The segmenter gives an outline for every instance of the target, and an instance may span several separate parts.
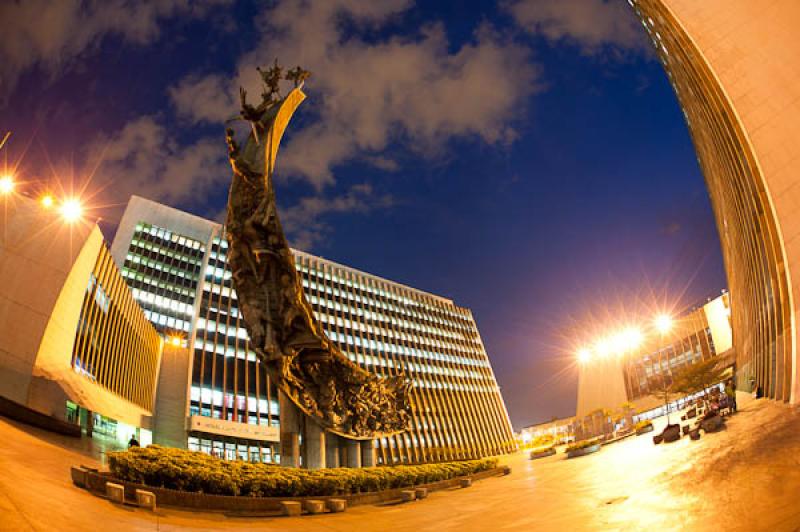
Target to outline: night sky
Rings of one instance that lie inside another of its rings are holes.
[[[270,64],[277,55],[285,66],[300,64],[314,73],[306,85],[308,97],[291,126],[278,159],[278,200],[292,245],[365,271],[447,297],[473,310],[515,428],[575,412],[577,372],[573,353],[582,345],[622,324],[647,323],[658,310],[682,311],[717,294],[726,284],[713,216],[685,122],[667,78],[623,0],[518,0],[494,2],[434,2],[341,0],[260,2],[161,0],[134,7],[121,0],[99,2],[27,0],[0,3],[0,128],[14,133],[1,155],[31,190],[46,186],[84,192],[109,239],[131,192],[221,221],[229,180],[222,123],[238,111],[238,85],[245,85],[254,99],[259,93],[254,66]]]

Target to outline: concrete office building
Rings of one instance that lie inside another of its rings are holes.
[[[163,401],[155,440],[232,458],[279,462],[281,413],[278,393],[249,345],[226,263],[227,246],[221,225],[142,198],[132,197],[125,212],[111,251],[144,311],[162,332],[190,347],[187,360],[165,358],[159,393],[169,388],[174,397]],[[471,312],[456,305],[450,300],[389,281],[295,250],[296,267],[301,275],[306,295],[326,333],[356,363],[369,371],[388,376],[402,369],[414,381],[412,429],[403,434],[361,444],[360,458],[348,451],[340,438],[327,434],[326,466],[380,463],[414,463],[476,457],[510,452],[515,445],[507,412]]]
[[[672,375],[688,365],[714,357],[719,357],[721,366],[734,364],[736,357],[733,347],[730,320],[730,299],[726,292],[706,304],[670,321],[669,326],[660,331],[655,328],[642,335],[642,340],[633,350],[622,353],[610,351],[596,354],[580,364],[576,424],[586,423],[586,417],[593,417],[598,411],[615,412],[637,418],[653,418],[665,413],[663,400],[659,394],[659,388],[665,383],[671,383]],[[684,398],[676,398],[676,407],[682,406]]]
[[[800,301],[800,208],[800,80],[800,40],[797,36],[800,3],[794,0],[628,0],[651,39],[683,109],[708,188],[719,231],[731,297],[733,340],[738,360],[738,387],[747,388],[752,379],[771,398],[794,403],[800,400],[798,372],[798,305]]]
[[[5,408],[16,409],[19,416],[42,414],[55,426],[80,425],[89,433],[103,434],[124,444],[134,434],[143,443],[149,443],[153,426],[156,386],[162,353],[163,341],[134,300],[127,285],[115,267],[98,226],[77,219],[67,220],[54,205],[48,208],[29,198],[7,191],[0,198],[4,210],[0,224],[0,393]]]

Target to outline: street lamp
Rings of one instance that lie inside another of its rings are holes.
[[[49,194],[46,194],[40,198],[40,202],[42,206],[46,209],[50,209],[54,204],[54,200],[53,196]]]
[[[672,329],[673,323],[672,318],[668,315],[664,314],[660,314],[655,318],[654,322],[655,326],[659,333],[663,335],[667,333]]]
[[[14,179],[12,175],[7,174],[0,177],[0,195],[7,195],[13,192],[15,185]]]
[[[79,200],[75,198],[69,198],[63,202],[60,208],[60,212],[65,221],[69,223],[72,223],[80,219],[83,213],[83,208]]]

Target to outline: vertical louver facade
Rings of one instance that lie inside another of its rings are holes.
[[[358,365],[381,376],[404,372],[413,383],[413,411],[411,431],[375,442],[378,464],[416,463],[478,457],[509,452],[515,448],[512,430],[502,397],[471,312],[446,299],[358,271],[296,250],[296,266],[302,277],[305,293],[326,333]],[[182,334],[192,356],[187,415],[191,418],[209,418],[254,427],[249,431],[262,436],[246,437],[247,430],[227,430],[229,435],[208,432],[190,423],[188,447],[231,458],[277,462],[280,451],[277,439],[266,435],[269,428],[277,432],[280,422],[278,394],[249,344],[227,263],[228,247],[222,226],[138,197],[131,199],[113,247],[116,261],[123,264],[123,273],[150,319],[168,336]],[[191,242],[177,251],[194,259],[176,264],[167,249],[173,241]],[[175,271],[183,274],[177,287]]]

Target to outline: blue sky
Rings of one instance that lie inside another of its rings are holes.
[[[1,5],[0,125],[15,132],[5,152],[23,178],[36,184],[55,179],[88,189],[109,236],[128,196],[135,192],[214,219],[224,210],[229,179],[221,121],[237,112],[236,95],[240,83],[257,95],[254,66],[271,63],[276,56],[289,67],[299,63],[314,73],[307,85],[308,97],[291,128],[279,159],[279,204],[294,245],[369,272],[449,297],[474,312],[515,427],[574,413],[576,376],[573,351],[612,326],[647,322],[657,310],[682,310],[718,293],[725,281],[713,217],[685,123],[667,79],[625,2],[593,0],[522,0],[470,3],[333,0],[326,2],[287,0],[266,3],[226,0],[191,2],[167,0],[133,6],[120,0],[99,3],[35,0]]]

